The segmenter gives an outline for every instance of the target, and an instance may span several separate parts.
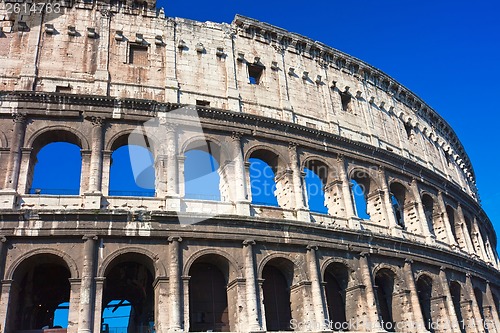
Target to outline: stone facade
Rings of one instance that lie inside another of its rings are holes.
[[[50,319],[35,306],[50,314],[61,301],[69,302],[69,322],[65,332],[101,332],[102,309],[112,299],[129,300],[136,310],[137,324],[132,332],[144,332],[146,324],[157,332],[192,331],[327,331],[349,322],[351,331],[393,331],[407,332],[460,332],[457,322],[465,321],[464,332],[499,332],[500,265],[493,226],[479,204],[472,166],[458,138],[446,121],[410,91],[385,74],[362,61],[315,41],[239,15],[230,25],[168,18],[152,4],[140,6],[115,3],[111,6],[89,2],[65,3],[63,15],[15,16],[0,8],[0,223],[0,271],[2,291],[0,301],[0,332],[34,332]],[[127,137],[141,124],[183,108],[196,111],[203,129],[203,140],[196,132],[170,125],[165,127],[166,140],[151,137],[156,179],[155,197],[126,197],[109,195],[111,153],[127,143]],[[79,195],[30,194],[37,153],[48,143],[60,141],[73,143],[81,147],[82,167]],[[184,156],[200,139],[218,147],[221,201],[186,199],[184,184]],[[253,156],[267,161],[275,171],[277,208],[253,203],[248,164]],[[304,176],[305,168],[317,171],[323,183],[328,214],[315,213],[308,208]],[[351,189],[352,180],[363,186],[370,220],[357,217]],[[180,218],[205,220],[195,224],[179,224]],[[203,290],[204,279],[214,282],[212,291]],[[391,194],[399,200],[400,211],[395,212]],[[212,321],[203,317],[216,310],[219,317]],[[59,286],[47,294],[51,279]],[[210,311],[202,307],[210,300]]]

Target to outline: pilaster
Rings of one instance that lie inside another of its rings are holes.
[[[243,248],[245,264],[245,293],[246,297],[247,317],[247,324],[246,329],[251,332],[256,331],[262,330],[261,323],[259,320],[259,313],[263,312],[259,307],[257,294],[253,248],[255,244],[255,240],[245,240],[243,243]]]
[[[95,297],[93,280],[95,267],[96,243],[98,237],[94,235],[88,235],[81,238],[84,240],[83,249],[83,265],[81,282],[79,306],[78,333],[91,333],[93,325],[93,315],[94,297]]]
[[[180,252],[180,242],[182,242],[182,238],[177,236],[172,236],[168,238],[169,246],[169,300],[168,302],[170,319],[168,329],[169,332],[175,332],[182,331],[182,301],[181,297],[182,293],[182,289],[180,277],[181,277],[182,258]],[[189,322],[189,315],[187,319]]]

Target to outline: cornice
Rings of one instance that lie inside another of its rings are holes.
[[[390,76],[373,66],[359,59],[327,45],[309,38],[257,20],[240,15],[236,15],[232,24],[239,28],[239,35],[271,44],[279,44],[283,49],[297,48],[297,44],[301,45],[299,51],[292,51],[311,59],[315,59],[352,76],[359,80],[373,85],[389,94],[412,110],[415,116],[428,122],[432,129],[425,126],[419,129],[428,132],[428,136],[432,136],[434,131],[438,131],[440,135],[447,140],[456,154],[454,157],[466,176],[471,181],[475,184],[475,174],[470,159],[452,127],[433,109],[419,97],[410,90]]]

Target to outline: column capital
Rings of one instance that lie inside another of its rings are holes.
[[[255,240],[251,239],[246,239],[248,240],[245,240],[241,243],[245,246],[252,246],[256,244]]]
[[[4,235],[0,235],[0,241],[1,243],[5,243],[7,240],[7,239]]]
[[[174,242],[174,241],[178,242],[182,242],[183,238],[182,240],[182,237],[178,236],[169,236],[167,240],[169,241],[167,242]]]
[[[410,265],[414,263],[414,260],[410,258],[405,258],[405,263],[411,264]]]
[[[231,140],[234,141],[239,141],[243,135],[243,133],[238,131],[233,131],[231,134]]]
[[[294,141],[290,141],[288,147],[291,150],[296,149],[299,145],[299,143]]]
[[[316,245],[307,245],[306,248],[308,251],[312,250],[316,251],[318,250],[318,246]]]
[[[89,240],[98,240],[98,236],[96,235],[84,235],[83,237],[82,235],[82,240],[86,241]]]
[[[440,268],[439,266],[440,272],[446,272],[446,271],[448,268],[444,266],[440,266]]]
[[[360,252],[359,256],[363,258],[368,258],[370,255],[370,253],[365,251],[366,252]]]
[[[93,116],[87,116],[89,117],[84,118],[92,123],[93,127],[100,127],[102,126],[104,122],[104,118],[103,117]]]
[[[14,123],[25,123],[27,118],[26,114],[17,113],[13,113],[12,115]]]

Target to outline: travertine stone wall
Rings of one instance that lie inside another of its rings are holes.
[[[126,263],[138,265],[154,279],[147,287],[153,291],[151,322],[157,332],[190,331],[192,266],[198,263],[213,265],[223,276],[227,308],[225,330],[246,332],[267,331],[263,271],[272,266],[285,277],[294,331],[318,332],[333,329],[326,324],[341,309],[331,305],[331,274],[342,274],[339,284],[346,322],[355,323],[360,332],[379,332],[389,311],[398,332],[421,332],[425,320],[433,321],[436,333],[461,331],[455,325],[460,317],[469,323],[465,333],[483,333],[486,320],[489,333],[500,332],[500,285],[497,240],[493,227],[478,201],[472,168],[464,150],[450,126],[420,99],[384,73],[359,60],[321,43],[239,15],[230,25],[169,18],[150,1],[143,6],[120,3],[109,6],[87,2],[68,3],[63,15],[46,15],[41,23],[33,16],[21,17],[31,29],[18,29],[23,24],[0,8],[0,333],[19,332],[19,311],[33,305],[21,298],[22,287],[35,288],[33,278],[22,278],[41,263],[50,263],[67,271],[69,278],[69,323],[61,332],[80,333],[100,332],[103,307],[112,269]],[[150,119],[162,119],[178,108],[196,110],[204,134],[178,124],[164,124],[164,137],[149,137],[156,178],[154,197],[112,196],[109,190],[111,153],[126,144],[130,133]],[[81,181],[78,195],[30,194],[38,152],[47,144],[58,141],[73,143],[82,150]],[[184,181],[185,153],[201,142],[210,144],[219,167],[221,201],[186,199]],[[252,202],[249,166],[251,156],[268,160],[275,172],[277,208]],[[309,210],[304,175],[306,168],[318,173],[324,187],[327,215]],[[365,188],[369,220],[357,217],[350,181],[355,180]],[[131,50],[148,50],[141,64],[131,63]],[[391,200],[391,192],[402,202],[398,221]],[[183,219],[199,219],[202,223],[182,223]],[[255,85],[248,77],[260,73]]]
[[[393,152],[414,161],[448,179],[473,197],[477,197],[473,171],[466,153],[450,126],[435,112],[420,99],[389,76],[361,61],[339,51],[299,35],[238,15],[231,24],[193,21],[185,19],[165,17],[164,11],[145,9],[129,9],[122,5],[106,6],[78,3],[67,8],[64,15],[47,15],[41,25],[35,25],[36,16],[23,16],[31,31],[18,31],[19,19],[1,10],[3,33],[0,39],[0,86],[2,90],[32,90],[49,92],[60,91],[82,94],[144,99],[187,104],[206,101],[213,107],[258,115],[303,125],[335,134]],[[130,49],[135,45],[147,46],[147,66],[131,64]],[[264,69],[259,84],[249,84],[248,64],[256,64]],[[53,25],[57,33],[46,33],[45,21]],[[351,101],[343,111],[341,94]],[[88,28],[94,28],[97,34],[89,38]],[[67,34],[70,26],[77,32],[76,36]]]

